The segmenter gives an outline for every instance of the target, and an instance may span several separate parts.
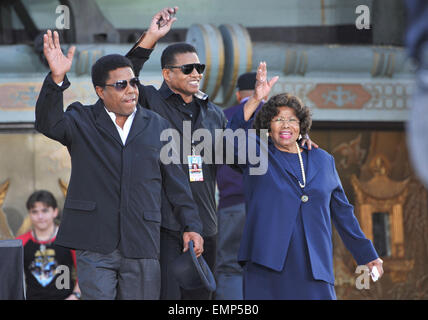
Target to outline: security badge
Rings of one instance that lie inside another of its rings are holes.
[[[202,164],[202,159],[200,155],[196,155],[195,153],[195,149],[192,145],[192,155],[187,156],[188,160],[189,176],[190,182],[203,181],[204,181],[203,177]]]

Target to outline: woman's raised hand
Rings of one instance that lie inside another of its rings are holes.
[[[268,81],[267,78],[267,69],[266,62],[260,62],[260,63],[257,70],[254,97],[256,100],[260,101],[264,98],[268,96],[273,86],[277,81],[280,78],[277,76],[273,77],[272,79]]]
[[[260,62],[257,70],[256,79],[255,89],[253,94],[244,106],[243,113],[244,111],[244,120],[247,121],[251,118],[261,101],[268,96],[273,86],[279,78],[278,76],[273,77],[271,80],[267,81],[267,71],[266,62]]]

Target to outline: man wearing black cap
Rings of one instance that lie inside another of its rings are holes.
[[[238,251],[245,220],[245,202],[243,190],[243,179],[241,174],[226,165],[222,165],[217,172],[217,183],[220,197],[217,214],[218,220],[217,256],[215,273],[217,282],[217,288],[214,298],[217,300],[243,300],[242,285],[242,269],[237,260]],[[252,94],[255,88],[256,76],[255,72],[242,74],[238,79],[237,86],[236,98],[239,104],[224,110],[224,114],[230,120],[237,111],[241,109]],[[263,101],[258,107],[257,111],[262,107]]]

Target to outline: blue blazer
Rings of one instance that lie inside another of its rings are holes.
[[[328,153],[321,149],[314,149],[308,152],[308,163],[305,169],[306,177],[306,186],[302,190],[299,186],[292,168],[280,160],[280,151],[270,141],[266,147],[268,159],[267,172],[263,175],[250,175],[248,169],[252,166],[248,162],[240,166],[243,169],[247,216],[238,257],[238,261],[242,264],[249,261],[262,265],[277,271],[281,271],[284,265],[290,240],[296,220],[297,214],[301,211],[308,248],[311,267],[314,279],[321,280],[334,284],[333,263],[332,229],[331,222],[333,222],[347,248],[352,254],[359,266],[379,258],[370,240],[365,237],[354,214],[353,206],[348,202],[335,166],[334,158]],[[239,128],[247,129],[251,120],[245,123],[242,110],[237,112],[228,125],[233,131]],[[258,150],[263,142],[256,136]],[[309,198],[306,202],[302,201],[303,194]]]

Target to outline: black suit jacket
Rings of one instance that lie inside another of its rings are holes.
[[[201,92],[193,97],[199,108],[199,116],[191,131],[202,128],[209,130],[212,138],[212,164],[203,163],[203,171],[204,181],[190,183],[193,197],[198,207],[199,214],[203,225],[203,236],[214,236],[217,232],[216,201],[215,199],[216,175],[218,165],[215,164],[216,144],[216,130],[221,129],[225,129],[227,123],[227,119],[221,109],[213,103],[209,101],[208,96]],[[139,85],[139,101],[140,105],[157,113],[169,122],[169,127],[178,131],[181,139],[179,149],[184,157],[189,154],[183,154],[185,149],[183,145],[184,141],[190,144],[191,138],[183,133],[183,121],[178,115],[179,112],[171,95],[175,95],[164,82],[162,86],[159,90],[152,86]],[[162,227],[167,229],[176,231],[179,230],[179,222],[172,206],[167,197],[162,197]],[[134,72],[138,76],[142,67],[149,57],[152,50],[136,47],[127,53],[127,57],[132,61],[134,68]],[[184,170],[189,181],[187,164],[182,161],[183,172]]]
[[[125,146],[122,142],[113,122],[105,110],[101,99],[95,105],[85,106],[78,102],[72,104],[63,113],[63,92],[70,84],[66,77],[61,87],[54,83],[49,74],[45,80],[36,105],[36,129],[48,137],[58,141],[67,147],[71,156],[72,170],[61,223],[56,241],[57,244],[67,247],[105,253],[110,253],[118,246],[124,256],[131,258],[159,258],[160,225],[161,221],[161,196],[162,188],[172,204],[183,229],[200,233],[202,228],[186,176],[179,165],[164,165],[160,160],[160,151],[165,142],[160,141],[160,132],[168,127],[167,121],[155,113],[138,106]]]

